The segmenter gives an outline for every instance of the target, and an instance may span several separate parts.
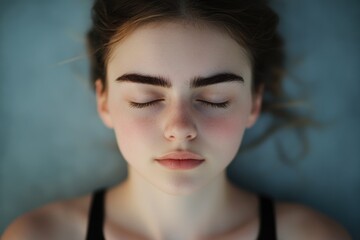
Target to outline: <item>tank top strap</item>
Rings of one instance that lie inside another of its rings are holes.
[[[103,232],[103,228],[105,215],[104,210],[104,202],[106,190],[104,189],[100,189],[95,191],[92,197],[89,214],[88,226],[86,236],[86,240],[105,240]],[[276,227],[275,214],[274,203],[272,199],[263,195],[258,196],[260,200],[259,213],[260,221],[260,225],[259,234],[257,240],[276,240]]]
[[[258,238],[257,240],[275,240],[277,239],[276,232],[276,219],[274,203],[273,199],[270,198],[264,195],[259,195],[260,201],[260,207],[259,212],[260,216],[260,226]]]
[[[105,189],[99,189],[93,193],[90,208],[88,221],[86,237],[86,240],[105,240],[103,232],[104,218],[104,203]]]

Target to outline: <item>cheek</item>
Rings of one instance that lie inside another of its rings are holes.
[[[154,121],[148,119],[136,118],[123,118],[125,117],[115,120],[114,127],[115,132],[118,145],[121,152],[126,159],[132,159],[139,154],[139,149],[147,149],[142,146],[149,146],[156,134],[155,129],[155,125]]]
[[[204,119],[202,126],[202,132],[208,135],[209,138],[216,140],[216,142],[230,143],[234,143],[238,144],[242,137],[243,131],[244,133],[245,125],[244,121],[241,117],[235,116],[225,116],[216,118],[208,119]]]
[[[225,169],[231,162],[235,157],[238,151],[241,144],[242,139],[245,128],[244,123],[242,118],[233,116],[231,117],[228,116],[209,120],[204,122],[202,131],[203,133],[202,139],[206,142],[206,150],[211,158],[213,158],[212,165],[213,171],[217,171],[220,169]]]

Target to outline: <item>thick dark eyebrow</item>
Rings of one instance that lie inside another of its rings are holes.
[[[193,88],[197,88],[215,84],[227,82],[237,82],[244,83],[244,81],[243,77],[240,76],[232,73],[222,73],[207,77],[195,77],[191,82],[190,87]]]
[[[196,77],[192,79],[190,84],[190,88],[197,88],[220,83],[229,82],[235,82],[244,83],[244,79],[240,76],[232,73],[221,73],[208,77]],[[132,73],[134,74],[125,74],[117,78],[116,81],[123,82],[131,82],[135,83],[146,84],[163,87],[167,88],[171,88],[172,84],[169,80],[163,77],[157,76],[153,76],[138,74]]]
[[[116,81],[123,82],[130,82],[144,84],[148,84],[156,86],[160,86],[162,87],[169,88],[172,86],[171,85],[170,81],[162,77],[158,76],[153,76],[137,74],[124,74],[116,79]]]

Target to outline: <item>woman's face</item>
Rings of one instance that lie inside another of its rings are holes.
[[[260,97],[253,97],[251,90],[251,64],[243,48],[228,35],[215,28],[198,27],[176,23],[159,23],[142,26],[133,32],[115,46],[108,63],[107,72],[107,90],[101,93],[102,85],[100,81],[96,83],[99,114],[107,126],[114,129],[119,149],[132,170],[158,188],[170,194],[188,194],[205,185],[223,173],[238,151],[245,129],[253,125],[258,115],[260,107]],[[174,169],[163,166],[157,159],[169,153],[187,150],[198,155],[205,160],[195,168],[187,169]]]

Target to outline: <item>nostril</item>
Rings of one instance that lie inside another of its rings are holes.
[[[173,141],[176,140],[187,140],[189,141],[195,138],[196,138],[197,134],[195,129],[173,129],[165,133],[164,136],[169,140]],[[192,132],[189,132],[190,131]]]
[[[190,134],[185,138],[189,139],[193,139],[194,137],[194,135],[192,134]]]
[[[195,138],[196,138],[197,132],[196,126],[193,118],[183,112],[177,112],[179,113],[172,116],[172,117],[167,120],[164,131],[164,135],[167,139],[172,141],[177,140],[181,141],[185,140],[189,141]]]

